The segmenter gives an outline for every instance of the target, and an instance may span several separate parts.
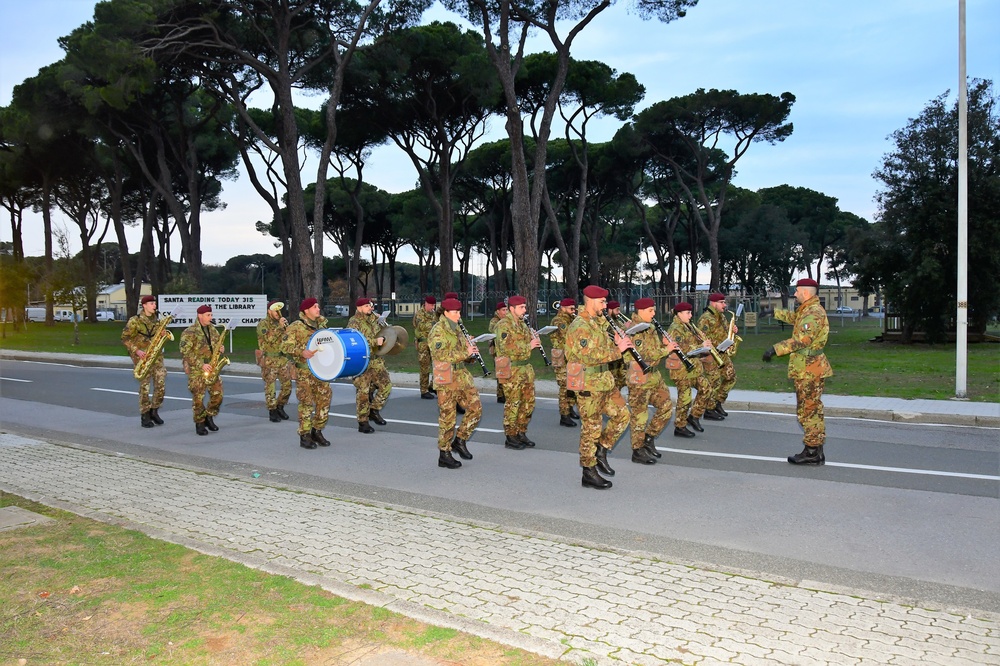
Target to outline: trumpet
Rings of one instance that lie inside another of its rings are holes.
[[[625,333],[618,325],[612,315],[608,314],[607,310],[603,310],[602,314],[609,324],[609,328],[608,332],[613,341],[616,334],[622,337],[626,337]],[[637,363],[644,374],[648,374],[651,368],[632,346],[625,350],[632,356],[634,361]]]
[[[539,340],[539,345],[538,349],[543,359],[545,367],[551,366],[551,363],[545,351],[538,334],[530,325],[527,314],[524,315],[524,320],[530,331],[534,339]]]
[[[488,378],[491,374],[481,354],[477,353],[473,357],[480,365],[482,369],[484,378]],[[463,323],[459,319],[458,325],[468,342],[472,343],[472,338]]]
[[[681,361],[688,372],[695,370],[695,365],[679,347],[671,353],[675,354]],[[655,318],[652,321],[653,326],[661,337],[671,341],[673,341]]]

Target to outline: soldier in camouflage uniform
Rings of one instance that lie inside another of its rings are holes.
[[[577,402],[575,392],[567,390],[566,383],[565,337],[569,326],[576,317],[576,301],[571,298],[565,298],[560,301],[558,311],[551,321],[551,325],[558,329],[550,334],[552,349],[552,364],[559,389],[559,400],[560,426],[576,427],[576,423],[573,419],[579,419],[580,415],[575,408]]]
[[[461,462],[453,458],[452,451],[457,452],[462,459],[469,460],[473,458],[467,447],[467,442],[479,423],[482,413],[482,404],[471,374],[465,365],[480,353],[474,342],[463,333],[459,325],[462,305],[459,300],[448,298],[442,302],[443,318],[433,326],[429,335],[429,345],[434,364],[450,366],[451,382],[439,384],[437,394],[439,410],[439,467],[454,469],[461,467]],[[459,402],[465,405],[466,412],[456,433],[457,409]]]
[[[261,319],[256,328],[258,344],[256,355],[265,388],[265,400],[269,413],[269,421],[274,422],[290,419],[283,408],[291,396],[291,365],[288,358],[281,353],[281,345],[284,338],[287,321],[280,313],[285,304],[273,299],[268,304],[265,318]]]
[[[437,321],[435,310],[436,300],[434,296],[426,296],[422,307],[417,310],[412,320],[419,366],[419,384],[422,399],[435,399],[435,391],[432,386],[431,379],[431,366],[432,356],[429,349],[428,338],[431,329]]]
[[[655,439],[670,420],[673,408],[669,390],[659,370],[659,361],[678,348],[677,343],[662,337],[653,326],[632,336],[636,351],[650,367],[650,372],[644,374],[635,361],[630,358],[627,365],[628,397],[632,446],[632,462],[643,464],[654,464],[661,455],[655,448]],[[635,302],[632,320],[633,325],[643,323],[650,324],[656,316],[655,303],[652,298],[640,298]],[[654,416],[650,420],[648,408],[651,404],[654,408]]]
[[[496,327],[503,318],[507,316],[508,310],[506,301],[501,301],[496,304],[495,315],[489,322],[488,329],[490,333],[496,333]],[[504,388],[499,379],[496,379],[496,390],[497,402],[502,404],[505,403],[505,397]],[[489,347],[489,351],[492,356],[496,357],[495,343],[491,341]]]
[[[678,369],[670,369],[670,376],[677,389],[677,399],[674,436],[689,438],[696,435],[687,428],[688,423],[699,432],[705,431],[699,420],[710,404],[711,391],[710,386],[703,373],[703,364],[693,358],[694,368],[688,372],[683,365]],[[690,303],[682,302],[673,307],[674,315],[673,320],[667,332],[668,336],[677,343],[685,354],[703,345],[702,341],[691,324],[693,309]],[[692,387],[696,388],[697,394],[692,403]]]
[[[802,452],[788,457],[788,463],[821,465],[825,463],[824,445],[825,441],[824,409],[822,401],[825,379],[833,375],[832,368],[823,350],[828,340],[829,325],[825,309],[817,298],[818,282],[805,277],[796,283],[795,297],[799,305],[795,311],[779,310],[775,312],[775,318],[793,325],[792,337],[776,344],[764,353],[763,360],[769,363],[774,356],[789,356],[788,375],[794,382],[796,393],[798,420],[804,432],[804,448]]]
[[[148,295],[141,297],[140,312],[126,323],[121,336],[122,342],[136,366],[144,358],[153,341],[153,337],[159,322],[155,313],[157,305],[155,297]],[[166,371],[162,352],[145,378],[139,380],[139,403],[142,427],[149,428],[164,423],[157,412],[164,399]],[[152,381],[152,397],[150,397],[150,385]]]
[[[723,361],[721,368],[711,355],[702,358],[702,362],[715,399],[714,404],[705,412],[705,418],[712,420],[720,420],[728,416],[723,405],[736,381],[736,374],[732,359],[728,354],[721,354]],[[716,348],[728,338],[729,328],[725,313],[727,306],[725,296],[721,293],[711,293],[708,298],[708,305],[696,324]]]
[[[610,363],[610,369],[614,378],[615,386],[619,391],[626,386],[627,382],[626,377],[626,368],[624,358]],[[617,322],[621,313],[619,301],[612,300],[607,302],[607,313]]]
[[[197,320],[182,332],[180,340],[180,352],[183,360],[184,370],[188,377],[188,388],[192,395],[192,409],[197,435],[207,435],[209,431],[219,431],[213,419],[219,412],[223,399],[223,388],[221,376],[210,386],[206,386],[206,377],[212,370],[210,362],[214,352],[224,345],[224,339],[216,327],[211,325],[213,315],[211,306],[206,304],[197,308]],[[205,404],[205,393],[209,403]]]
[[[373,304],[369,298],[363,297],[357,300],[355,313],[348,322],[347,327],[359,331],[365,338],[369,345],[370,355],[368,368],[360,375],[354,377],[353,382],[356,389],[356,411],[360,433],[369,434],[376,432],[369,423],[369,419],[379,425],[387,425],[380,413],[387,401],[391,391],[391,382],[383,358],[375,353],[384,342],[384,337],[379,335],[381,328],[377,316],[373,312]]]
[[[580,451],[580,463],[583,468],[582,485],[589,488],[604,489],[612,487],[612,483],[598,474],[598,469],[609,476],[615,474],[607,462],[607,454],[624,432],[628,424],[629,414],[624,400],[607,365],[614,360],[621,359],[622,353],[633,344],[627,337],[616,334],[614,341],[610,338],[607,323],[601,314],[605,308],[608,291],[592,284],[583,290],[584,308],[568,328],[565,344],[566,359],[569,366],[580,363],[583,376],[583,389],[576,392],[581,416]],[[607,427],[603,423],[604,415],[608,416]]]
[[[319,446],[331,446],[322,432],[328,420],[332,390],[328,382],[318,379],[308,367],[306,361],[317,353],[307,349],[308,341],[317,330],[327,328],[327,319],[321,315],[321,309],[316,298],[307,298],[300,303],[298,320],[286,327],[280,349],[281,353],[295,365],[299,444],[302,448],[315,449]]]
[[[508,313],[495,327],[495,345],[498,365],[504,359],[509,359],[511,374],[509,378],[500,380],[504,387],[505,402],[503,422],[505,434],[505,447],[517,450],[535,446],[534,442],[527,438],[526,431],[535,406],[535,373],[530,361],[531,350],[540,347],[540,341],[531,331],[523,318],[527,310],[526,299],[522,296],[512,296],[507,299]]]

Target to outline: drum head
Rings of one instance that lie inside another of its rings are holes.
[[[345,360],[344,348],[334,329],[320,329],[311,336],[307,344],[306,348],[317,353],[306,361],[311,373],[320,380],[330,382],[337,378],[343,368]]]

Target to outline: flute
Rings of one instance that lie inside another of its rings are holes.
[[[607,311],[603,309],[602,314],[609,324],[610,327],[608,332],[613,341],[616,334],[626,338],[626,334],[616,325],[615,321]],[[642,358],[637,351],[632,347],[625,349],[633,358],[644,374],[648,374],[651,368]]]
[[[539,345],[538,349],[544,361],[544,365],[548,367],[551,363],[547,356],[540,339],[536,331],[532,328],[528,322],[528,316],[526,313],[524,316],[524,320],[526,324],[531,332],[533,338],[539,340]]]
[[[675,353],[684,365],[686,370],[689,372],[695,369],[695,365],[679,347],[671,353]],[[672,340],[663,329],[656,319],[652,319],[652,324],[660,335],[670,341]]]
[[[478,353],[473,356],[479,363],[482,369],[484,378],[488,378],[491,374],[482,357],[481,354]],[[465,336],[468,342],[472,343],[472,338],[462,322],[459,319],[458,324],[460,329]]]

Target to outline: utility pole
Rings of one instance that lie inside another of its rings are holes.
[[[959,55],[958,146],[958,196],[957,275],[956,352],[956,387],[955,398],[960,399],[967,399],[967,383],[968,349],[967,345],[968,311],[968,154],[966,56],[966,0],[959,0]]]

